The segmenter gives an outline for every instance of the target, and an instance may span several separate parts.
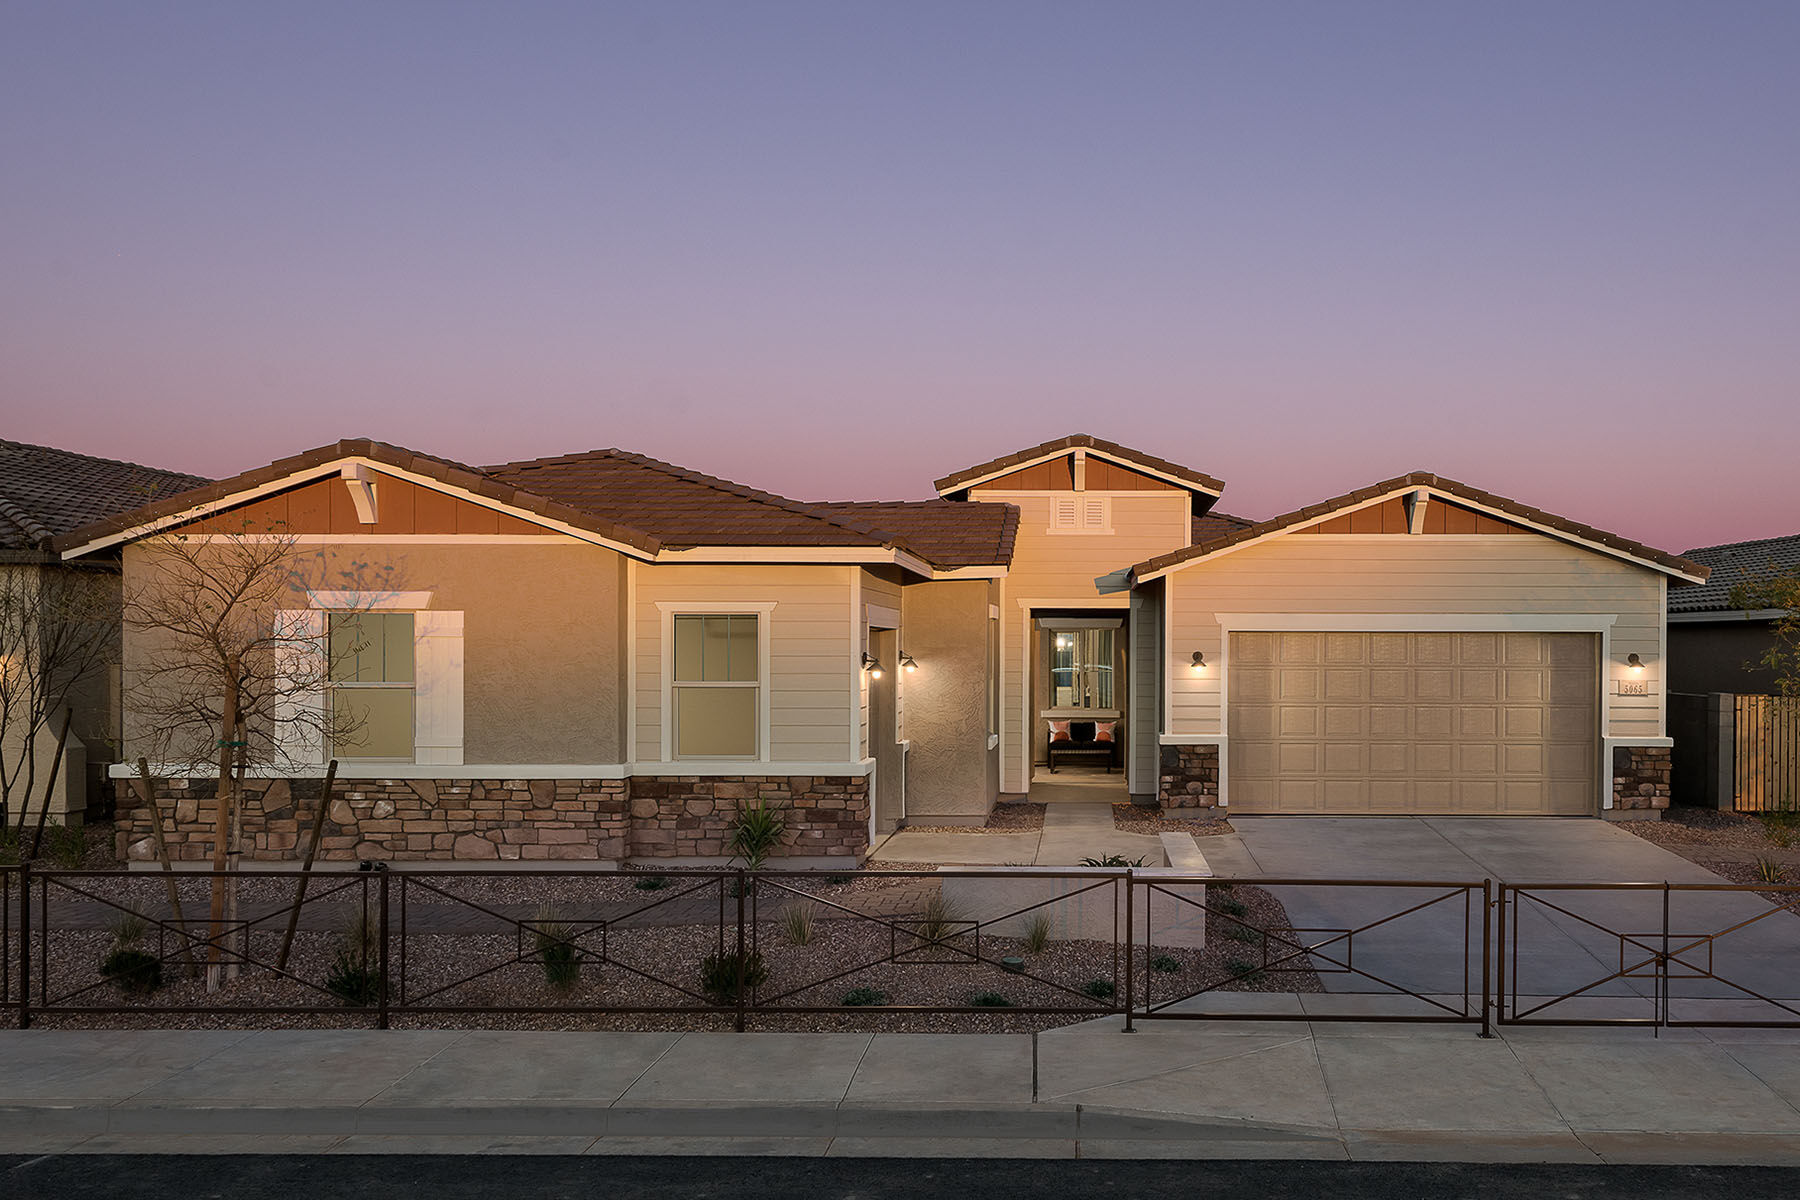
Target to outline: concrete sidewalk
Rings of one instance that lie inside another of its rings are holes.
[[[480,1031],[0,1031],[0,1153],[139,1152],[687,1153],[1024,1157],[1215,1157],[1800,1164],[1800,1031],[1684,1031],[1517,1029],[1485,1041],[1465,1027],[1284,1022],[1148,1023],[1126,1036],[1111,1019],[1033,1035],[557,1033]]]

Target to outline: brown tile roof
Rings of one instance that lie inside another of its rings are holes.
[[[1042,443],[1036,446],[958,471],[934,482],[934,488],[940,493],[958,490],[972,481],[1060,451],[1078,448],[1089,448],[1133,462],[1187,483],[1216,497],[1225,486],[1217,479],[1183,466],[1086,434],[1075,434]]]
[[[58,535],[128,509],[204,484],[204,478],[60,449],[0,439],[0,555],[13,560],[45,557],[51,540]]]
[[[591,512],[605,512],[651,533],[662,544],[673,549],[700,546],[881,546],[919,552],[894,534],[877,529],[851,514],[835,514],[819,508],[619,449],[607,449],[485,467],[489,475]]]
[[[1320,518],[1407,487],[1427,487],[1605,547],[1621,555],[1653,564],[1678,576],[1707,577],[1708,567],[1642,544],[1428,472],[1413,472],[1290,512],[1137,564],[1130,572],[1133,580],[1218,552],[1229,547]]]
[[[935,565],[947,569],[975,566],[1010,565],[1019,521],[1019,509],[1013,504],[930,501],[834,502],[814,504],[816,509],[862,521],[896,535]]]
[[[1758,583],[1784,573],[1800,570],[1800,534],[1696,548],[1685,551],[1684,557],[1711,569],[1712,573],[1706,583],[1671,593],[1668,602],[1669,612],[1733,612],[1729,594],[1739,585]]]
[[[349,439],[321,447],[212,483],[199,486],[139,508],[84,525],[54,539],[53,548],[62,551],[181,512],[196,505],[221,500],[308,469],[355,456],[418,474],[650,553],[660,548],[657,538],[641,530],[489,476],[468,465],[368,439]]]
[[[1247,528],[1257,523],[1251,520],[1223,513],[1215,510],[1196,515],[1192,518],[1191,539],[1193,544],[1200,544]]]

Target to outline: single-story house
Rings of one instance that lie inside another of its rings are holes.
[[[200,477],[10,440],[0,440],[0,769],[12,784],[5,798],[14,821],[23,807],[32,821],[54,774],[49,821],[78,823],[89,807],[101,807],[110,790],[105,774],[118,749],[118,552],[100,552],[67,561],[50,548],[53,538],[104,517],[204,485]],[[61,765],[53,772],[57,738],[65,713],[71,719]]]
[[[66,559],[121,552],[127,588],[160,535],[226,539],[251,526],[283,529],[318,570],[269,615],[324,643],[351,617],[384,654],[333,678],[316,703],[357,705],[370,719],[354,744],[288,747],[286,760],[261,768],[245,824],[250,858],[291,857],[329,754],[341,763],[324,846],[335,857],[431,860],[715,860],[725,855],[726,824],[741,799],[765,796],[787,809],[791,858],[848,863],[900,823],[976,823],[1045,776],[1052,745],[1089,749],[1091,773],[1116,768],[1117,799],[1258,813],[1604,814],[1667,805],[1669,744],[1663,721],[1666,589],[1705,581],[1704,566],[1433,474],[1411,473],[1259,523],[1217,511],[1224,484],[1205,473],[1088,435],[1074,434],[939,478],[933,501],[804,504],[622,451],[605,450],[477,468],[374,441],[343,441],[157,502],[57,539]],[[154,786],[175,809],[178,852],[202,858],[210,831],[197,805],[212,783],[162,765]],[[363,594],[325,579],[350,562],[379,564],[401,583]],[[147,827],[121,787],[121,842],[147,856]],[[127,677],[148,650],[127,630]]]
[[[1764,656],[1775,645],[1774,626],[1787,610],[1776,608],[1736,608],[1732,601],[1733,592],[1741,586],[1752,586],[1800,569],[1800,533],[1781,537],[1695,548],[1683,556],[1710,569],[1711,575],[1703,585],[1675,590],[1669,595],[1669,689],[1679,693],[1722,693],[1773,694],[1776,690],[1776,674],[1763,663]]]

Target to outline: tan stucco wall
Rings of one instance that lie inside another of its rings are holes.
[[[298,547],[294,560],[302,582],[282,607],[306,608],[306,588],[354,589],[358,586],[431,593],[429,609],[464,612],[464,764],[611,764],[620,762],[623,682],[618,627],[623,565],[616,551],[560,539],[551,545],[470,544],[434,545],[363,544]],[[125,630],[125,673],[132,679],[154,644],[144,631]],[[124,554],[127,588],[142,576],[145,550],[133,545]],[[128,726],[127,758],[139,753],[143,732]]]
[[[991,810],[997,790],[987,743],[987,632],[990,590],[987,581],[947,581],[909,584],[902,593],[905,646],[920,666],[907,681],[907,737],[910,741],[906,795],[909,820],[918,823],[935,817],[982,818]]]

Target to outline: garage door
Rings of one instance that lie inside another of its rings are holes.
[[[1229,665],[1229,803],[1233,812],[1349,814],[1587,814],[1595,812],[1598,764],[1597,639],[1592,634],[1256,632],[1231,635]]]

